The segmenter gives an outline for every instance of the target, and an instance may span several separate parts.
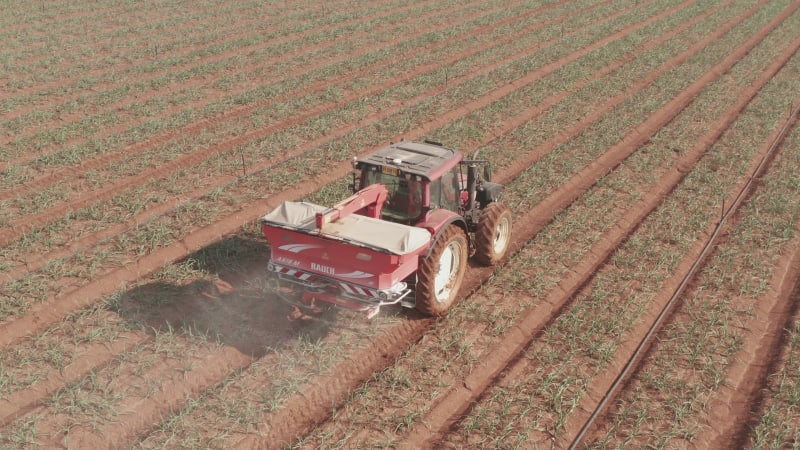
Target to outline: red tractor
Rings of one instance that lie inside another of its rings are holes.
[[[354,195],[331,208],[304,202],[286,202],[260,219],[263,232],[271,245],[271,258],[267,269],[277,275],[280,296],[298,308],[315,309],[320,301],[364,312],[372,318],[381,306],[399,303],[430,315],[443,315],[457,298],[470,253],[482,265],[495,265],[505,256],[510,243],[512,220],[510,209],[499,202],[503,189],[502,185],[491,182],[491,169],[486,160],[464,160],[461,153],[433,141],[417,142],[404,141],[381,149],[362,159],[354,159],[353,189]]]

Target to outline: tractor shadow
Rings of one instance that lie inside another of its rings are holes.
[[[143,329],[153,334],[174,333],[234,347],[243,353],[258,358],[278,349],[295,339],[316,340],[325,337],[332,327],[338,326],[337,310],[331,310],[312,320],[289,320],[293,309],[272,292],[266,267],[269,257],[269,246],[260,235],[241,233],[221,240],[190,255],[183,260],[166,268],[170,280],[183,279],[179,282],[157,280],[128,289],[118,299],[113,308],[131,327]]]

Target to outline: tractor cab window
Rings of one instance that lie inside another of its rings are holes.
[[[447,172],[439,179],[431,182],[431,204],[436,207],[451,210],[449,211],[459,212],[460,203],[459,199],[460,195],[459,188],[459,174],[456,166]]]
[[[424,186],[422,181],[416,180],[411,176],[407,179],[403,176],[398,176],[381,172],[377,170],[365,170],[363,173],[362,186],[365,187],[372,184],[379,183],[385,185],[388,191],[387,199],[383,206],[382,215],[385,219],[397,222],[412,222],[417,220],[422,213],[423,201],[423,194]]]

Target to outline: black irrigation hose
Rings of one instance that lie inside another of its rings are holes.
[[[749,193],[756,178],[762,175],[763,170],[789,131],[796,122],[800,113],[800,102],[791,112],[784,125],[774,140],[747,182],[740,191],[735,200],[728,210],[724,212],[714,231],[706,243],[701,253],[696,259],[687,273],[637,348],[595,409],[571,443],[569,449],[574,450],[581,444],[586,434],[604,411],[608,403],[614,399],[618,390],[627,380],[628,375],[637,368],[643,356],[661,327],[662,322],[670,315],[678,299],[715,243],[717,238],[729,216],[736,211]]]

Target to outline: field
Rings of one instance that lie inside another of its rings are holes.
[[[800,448],[800,98],[800,2],[793,0],[398,0],[130,2],[6,1],[0,19],[0,296],[0,448]],[[336,309],[312,320],[288,320],[290,309],[271,292],[266,267],[270,252],[256,219],[286,200],[304,199],[328,206],[347,196],[351,159],[401,139],[432,139],[490,160],[515,218],[511,254],[495,269],[470,264],[457,306],[437,320],[400,308],[385,308],[374,318]]]

